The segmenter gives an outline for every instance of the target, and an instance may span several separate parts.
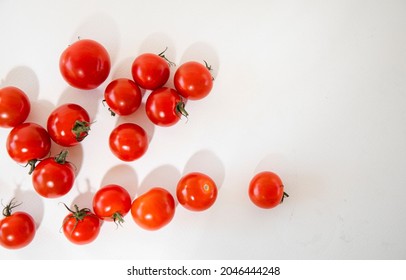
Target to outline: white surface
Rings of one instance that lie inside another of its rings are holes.
[[[38,224],[36,239],[27,247],[16,252],[0,248],[0,259],[305,259],[406,259],[406,35],[406,1],[98,1],[28,1],[0,0],[0,86],[14,85],[23,89],[32,99],[32,111],[29,120],[45,125],[48,114],[57,105],[67,102],[75,102],[86,107],[95,122],[88,138],[78,147],[71,149],[70,159],[80,168],[74,189],[63,199],[48,200],[40,198],[34,191],[27,170],[12,161],[6,152],[5,141],[9,130],[0,129],[0,198],[5,202],[14,197],[24,202],[20,209],[32,213]],[[173,221],[162,230],[150,232],[139,229],[128,215],[123,229],[105,222],[97,241],[85,246],[69,244],[59,229],[67,210],[59,202],[90,207],[92,194],[102,185],[113,182],[123,184],[134,196],[153,186],[162,185],[173,193],[177,181],[185,172],[201,170],[211,175],[220,187],[218,201],[209,211],[195,214],[178,206]],[[161,52],[168,45],[167,55],[178,64],[189,59],[207,60],[214,66],[216,79],[212,93],[204,100],[187,103],[190,119],[170,128],[152,127],[141,110],[135,117],[118,120],[111,117],[101,102],[104,88],[113,78],[129,77],[132,60],[142,52]],[[58,64],[60,53],[79,36],[97,40],[106,46],[112,57],[112,70],[107,81],[97,90],[82,92],[69,87],[59,73]],[[108,134],[119,121],[134,121],[144,126],[151,137],[149,150],[142,159],[129,164],[121,162],[112,155],[107,144]],[[273,170],[280,175],[290,196],[281,206],[268,211],[253,207],[247,196],[248,182],[255,173],[264,169]],[[60,149],[54,145],[53,153]]]

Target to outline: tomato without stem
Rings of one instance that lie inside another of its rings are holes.
[[[259,207],[267,209],[275,207],[283,202],[284,197],[288,197],[288,194],[284,192],[284,186],[280,178],[277,174],[269,171],[264,171],[255,175],[250,182],[249,187],[249,197],[254,204]]]
[[[154,187],[145,193],[136,198],[133,202],[131,208],[131,214],[134,221],[142,228],[148,230],[157,230],[163,227],[169,223],[173,219],[175,212],[175,202],[173,197],[166,189],[159,187]]]
[[[30,112],[31,107],[29,99],[27,95],[20,89],[12,86],[8,86],[0,89],[0,127],[7,128],[14,127],[24,122],[27,118]]]
[[[124,123],[114,128],[109,137],[109,143],[110,149],[115,156],[120,159],[124,161],[133,161],[139,158],[144,155],[147,150],[148,146],[148,138],[146,133],[144,129],[140,126],[136,124],[132,123]]]
[[[50,136],[53,141],[58,144],[65,147],[69,147],[74,146],[78,144],[87,136],[90,129],[90,118],[88,112],[84,108],[77,104],[71,103],[60,105],[60,106],[53,110],[49,116],[47,122],[47,129]]]
[[[59,63],[60,72],[67,83],[74,87],[79,89],[88,90],[96,88],[106,80],[109,74],[111,66],[110,57],[106,49],[99,43],[93,40],[87,39],[80,39],[66,48],[61,55]]]
[[[110,110],[112,115],[118,114],[122,116],[129,115],[133,113],[140,107],[142,99],[142,94],[140,89],[137,84],[133,81],[125,78],[119,78],[109,83],[105,90],[104,95],[104,99]]]

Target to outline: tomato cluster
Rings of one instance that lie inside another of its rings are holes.
[[[30,111],[30,102],[28,96],[18,88],[11,86],[0,89],[0,127],[11,129],[6,141],[7,152],[12,159],[20,164],[30,165],[33,188],[43,198],[61,198],[71,190],[74,183],[77,171],[74,164],[67,160],[69,148],[79,144],[89,135],[92,123],[86,109],[75,103],[62,104],[54,109],[47,118],[46,128],[39,124],[26,121]],[[217,185],[208,175],[198,172],[192,172],[179,178],[175,196],[163,187],[157,186],[152,188],[133,199],[124,187],[116,184],[104,185],[94,194],[92,208],[80,208],[75,204],[72,209],[65,205],[68,213],[62,222],[63,233],[70,242],[77,244],[86,244],[95,240],[104,221],[111,221],[121,225],[129,212],[133,221],[142,228],[148,230],[157,230],[168,224],[175,215],[176,201],[185,208],[191,211],[205,211],[215,203],[218,193]],[[136,56],[131,66],[132,79],[118,78],[113,80],[105,87],[103,104],[107,105],[111,115],[125,116],[135,113],[140,107],[145,97],[145,111],[148,118],[155,125],[165,127],[174,126],[183,116],[189,117],[185,107],[188,100],[200,100],[208,96],[214,86],[211,68],[207,62],[188,61],[178,66],[173,76],[174,87],[166,86],[174,63],[165,57],[165,50],[159,54],[145,53]],[[61,55],[59,65],[62,76],[69,85],[77,89],[88,90],[96,88],[105,82],[110,73],[111,63],[109,53],[100,43],[89,39],[81,39],[66,48]],[[116,126],[109,134],[109,149],[119,159],[126,162],[137,160],[148,151],[148,134],[139,124],[127,122]],[[12,213],[12,209],[19,205],[13,199],[4,209],[3,214],[5,218],[0,221],[0,245],[12,249],[24,247],[32,241],[36,230],[34,220],[28,213],[20,212]],[[286,195],[281,179],[273,172],[263,172],[256,175],[249,184],[248,194],[252,202],[260,208],[272,208],[282,202]],[[52,143],[65,147],[57,156],[49,156]]]

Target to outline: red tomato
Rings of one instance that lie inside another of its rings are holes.
[[[191,61],[183,64],[179,67],[175,73],[174,78],[174,84],[176,89],[184,98],[192,100],[198,100],[203,98],[207,96],[210,92],[213,86],[213,78],[210,72],[210,67],[202,65],[201,63]]]
[[[29,123],[23,123],[13,128],[10,132],[7,139],[6,146],[8,153],[12,159],[19,163],[24,164],[29,164],[33,166],[37,160],[45,157],[49,154],[51,146],[51,140],[49,135],[47,131],[41,126],[37,124],[27,122]]]
[[[18,212],[12,213],[12,209],[16,207],[21,204],[16,204],[13,199],[3,210],[3,214],[4,218],[0,220],[0,245],[8,249],[19,249],[24,247],[31,243],[35,236],[36,230],[36,226],[34,220],[31,215],[25,212]]]
[[[252,202],[258,207],[267,209],[275,207],[283,202],[284,197],[288,197],[288,194],[284,192],[284,186],[281,180],[278,175],[272,172],[268,171],[264,171],[255,175],[252,179],[249,185],[249,196]]]
[[[93,210],[96,215],[101,219],[108,221],[113,221],[116,223],[120,224],[124,222],[123,217],[130,211],[132,202],[128,191],[124,188],[118,185],[114,184],[110,184],[103,187],[96,192],[93,198]]]
[[[140,107],[142,99],[142,94],[140,89],[136,83],[131,80],[124,78],[120,78],[115,80],[114,80],[106,87],[104,95],[105,101],[109,107],[112,114],[113,115],[117,114],[122,116],[129,115],[133,113]]]
[[[27,95],[23,91],[18,88],[11,86],[0,89],[0,127],[7,128],[14,127],[24,122],[27,118],[30,112],[31,107],[29,99]]]
[[[146,53],[142,54],[135,59],[132,65],[132,75],[135,82],[141,87],[145,89],[152,90],[162,87],[166,83],[169,78],[170,74],[170,70],[169,66],[174,64],[167,60],[163,54],[166,50],[159,54]]]
[[[173,89],[165,87],[153,91],[148,97],[145,105],[147,117],[155,124],[161,126],[171,126],[177,123],[180,119],[181,115],[186,116],[187,118],[188,114],[185,109],[185,104],[180,95]]]
[[[32,174],[32,181],[34,188],[38,194],[44,197],[49,198],[55,198],[60,197],[68,193],[72,188],[74,183],[75,177],[75,168],[70,162],[66,161],[66,158],[68,151],[64,149],[58,156],[54,157],[50,157],[39,162],[35,168]]]
[[[85,39],[81,39],[70,45],[65,49],[60,58],[59,65],[60,70],[63,77],[67,83],[76,88],[86,90],[97,88],[100,85],[106,80],[109,74],[111,66],[110,57],[106,49],[99,43],[93,40]]]
[[[145,193],[136,198],[133,202],[131,208],[131,214],[133,219],[138,225],[144,229],[149,230],[157,230],[163,227],[169,223],[174,216],[175,212],[175,202],[173,197],[168,191],[163,188],[159,187],[154,187]]]
[[[133,123],[123,123],[115,128],[111,133],[109,139],[109,143],[110,149],[115,156],[124,161],[133,161],[139,158],[144,155],[148,147],[148,138],[146,133],[144,129],[138,125]]]
[[[65,147],[70,147],[78,144],[87,136],[90,129],[90,118],[87,112],[84,108],[79,105],[71,103],[67,103],[60,106],[53,110],[49,116],[47,122],[47,129],[50,136],[53,141],[58,144]]]
[[[87,208],[79,209],[77,205],[74,205],[75,210],[71,210],[65,205],[70,213],[65,218],[63,222],[62,229],[65,236],[69,241],[75,244],[82,245],[87,244],[95,240],[99,234],[101,226],[101,220],[93,213]]]
[[[176,191],[177,198],[180,204],[187,209],[194,211],[202,211],[207,209],[211,207],[214,203],[217,197],[218,190],[216,184],[210,177],[205,174],[198,172],[192,172],[182,177],[178,183]]]

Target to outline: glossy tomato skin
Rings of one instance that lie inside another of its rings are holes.
[[[151,92],[146,101],[145,107],[148,118],[156,125],[165,127],[175,125],[180,119],[182,114],[180,110],[184,107],[184,103],[181,97],[176,90],[167,87],[163,87],[158,89]]]
[[[121,160],[129,162],[138,159],[144,155],[148,148],[148,139],[147,134],[144,129],[140,126],[134,123],[124,123],[114,128],[109,137],[109,143],[110,149],[115,156]]]
[[[177,198],[180,204],[187,209],[194,211],[201,211],[205,210],[209,208],[215,203],[218,193],[218,189],[215,182],[208,175],[198,172],[191,172],[182,177],[179,181],[177,186],[176,193]]]
[[[169,78],[170,74],[170,70],[168,62],[162,57],[156,54],[149,53],[145,53],[138,56],[133,62],[131,72],[132,70],[132,76],[135,82],[141,87],[145,89],[152,90],[162,87],[166,83]]]
[[[257,206],[261,208],[267,209],[274,208],[282,202],[284,195],[287,196],[284,192],[284,186],[280,178],[276,173],[269,171],[262,171],[255,175],[252,179],[249,185],[249,197],[253,203]]]
[[[187,99],[192,100],[197,100],[201,99],[205,97],[211,92],[213,85],[213,80],[212,76],[210,72],[205,65],[198,62],[193,61],[189,61],[181,65],[176,71],[174,77],[174,84],[176,89],[180,95]]]
[[[19,163],[23,164],[27,164],[29,161],[41,159],[45,157],[49,154],[51,146],[51,140],[49,135],[45,128],[35,123],[26,122],[28,123],[23,123],[13,128],[10,132],[7,138],[6,146],[8,153],[12,159]]]
[[[47,123],[47,129],[50,136],[53,141],[58,144],[65,147],[70,147],[74,146],[78,144],[87,136],[90,129],[90,118],[88,112],[81,106],[77,104],[72,103],[68,103],[59,106],[52,111],[48,118]]]
[[[106,49],[99,43],[93,40],[87,39],[80,39],[66,48],[61,55],[59,63],[60,72],[67,83],[73,87],[84,90],[88,90],[96,88],[102,84],[107,78],[109,74],[111,66],[110,57]]]
[[[130,211],[132,202],[129,194],[127,190],[121,186],[114,184],[109,184],[99,189],[95,194],[93,198],[93,211],[100,219],[108,221],[113,221],[117,223],[123,222],[123,217]]]
[[[117,114],[121,116],[129,115],[133,113],[140,107],[142,99],[142,93],[140,89],[137,84],[133,81],[125,78],[116,79],[109,83],[105,90],[104,97],[106,103],[109,107],[113,114]]]
[[[131,208],[131,214],[134,221],[142,228],[148,230],[157,230],[163,227],[169,223],[173,219],[175,212],[175,201],[173,197],[170,192],[163,188],[159,187],[155,187],[136,198],[133,202]]]
[[[31,106],[28,96],[20,89],[12,86],[8,86],[0,89],[0,127],[7,128],[14,127],[24,122],[27,118],[30,112]]]

